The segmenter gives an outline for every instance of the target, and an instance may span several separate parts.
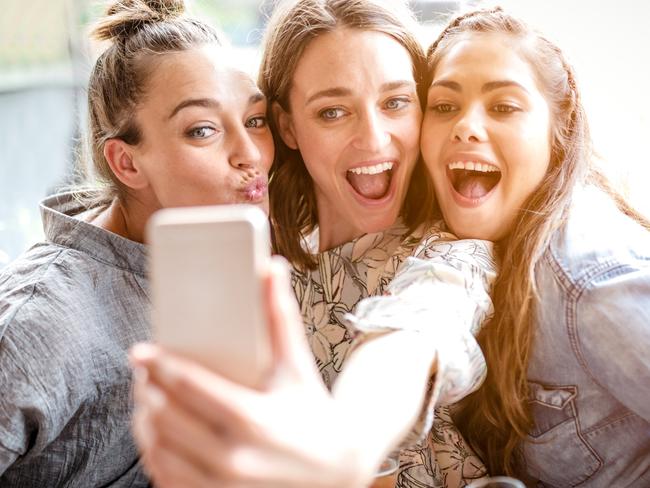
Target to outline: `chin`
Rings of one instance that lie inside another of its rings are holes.
[[[399,217],[399,212],[394,210],[388,210],[379,217],[369,216],[359,221],[359,227],[363,232],[365,234],[375,233],[384,231],[392,226],[396,222]]]

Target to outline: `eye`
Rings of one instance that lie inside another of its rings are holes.
[[[511,104],[505,103],[500,103],[495,105],[492,109],[493,111],[497,113],[504,114],[515,112],[521,110],[516,106]]]
[[[190,129],[187,133],[187,135],[192,138],[200,139],[204,139],[209,137],[217,132],[213,127],[207,126],[201,126]]]
[[[244,124],[246,128],[252,128],[256,129],[263,128],[267,126],[267,120],[265,116],[256,116],[249,118]]]
[[[430,107],[431,110],[440,114],[448,114],[453,112],[457,110],[457,107],[449,103],[437,103]]]
[[[400,110],[404,108],[411,103],[411,99],[408,97],[396,97],[390,99],[386,101],[385,106],[388,110],[392,110],[395,111]]]
[[[321,110],[318,114],[319,118],[328,121],[333,121],[337,120],[341,118],[346,114],[345,110],[338,108],[328,108]]]

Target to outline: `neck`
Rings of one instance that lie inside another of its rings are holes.
[[[339,226],[333,226],[329,225],[323,226],[319,225],[319,252],[326,251],[351,241],[361,236],[364,232],[360,230],[354,229],[352,227],[348,228],[343,225]]]
[[[321,205],[317,203],[318,211],[319,249],[319,253],[352,241],[365,233],[363,230],[358,228],[341,216],[332,211],[331,206]]]
[[[92,222],[95,225],[130,240],[141,243],[145,243],[145,229],[146,223],[155,209],[141,201],[128,197],[123,201],[116,197],[111,204]]]

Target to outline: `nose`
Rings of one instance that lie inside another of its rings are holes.
[[[378,152],[390,143],[391,137],[384,119],[373,107],[361,113],[359,117],[360,121],[357,131],[357,136],[355,140],[355,146],[359,149],[371,152]]]
[[[463,113],[462,112],[455,125],[451,134],[452,141],[461,142],[484,142],[487,138],[484,118],[485,116],[483,107],[479,106],[468,107]]]
[[[230,136],[230,149],[229,162],[231,166],[240,169],[249,169],[259,166],[261,159],[261,152],[244,126],[240,126],[232,129]]]

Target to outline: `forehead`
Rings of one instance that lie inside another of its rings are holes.
[[[405,47],[392,37],[380,32],[356,29],[340,28],[317,37],[308,44],[299,60],[293,77],[294,85],[304,88],[315,88],[344,85],[358,81],[368,81],[394,79],[413,79],[413,70],[411,56]]]
[[[498,33],[473,33],[463,35],[455,41],[441,58],[434,71],[434,80],[452,78],[461,82],[497,80],[508,79],[516,81],[528,88],[533,88],[537,90],[535,75],[531,65],[522,55],[523,46],[513,47],[513,43],[520,42],[507,35]]]
[[[172,104],[177,100],[206,97],[218,98],[222,103],[226,103],[230,100],[248,99],[252,94],[258,91],[254,81],[250,75],[238,67],[236,60],[229,49],[220,47],[212,43],[189,50],[161,55],[155,64],[147,82],[145,100],[151,100],[160,103]]]

